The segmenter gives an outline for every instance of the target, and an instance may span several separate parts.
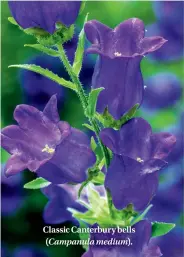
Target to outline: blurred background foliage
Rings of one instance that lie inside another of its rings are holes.
[[[45,249],[45,239],[47,235],[42,232],[44,224],[42,213],[47,200],[45,196],[38,190],[32,191],[18,189],[25,183],[33,179],[34,175],[27,171],[16,185],[7,180],[6,178],[2,179],[2,198],[5,202],[2,206],[2,256],[32,257],[43,256],[56,257],[81,256],[83,249],[77,246],[67,248],[63,246],[59,246]],[[158,58],[145,57],[141,64],[145,85],[148,89],[148,94],[145,90],[145,96],[147,99],[137,113],[150,122],[154,131],[176,131],[180,145],[176,154],[178,158],[174,159],[172,165],[172,172],[168,169],[160,175],[162,190],[166,189],[168,186],[173,187],[182,179],[182,141],[183,137],[182,130],[182,109],[183,105],[182,92],[183,69],[182,50],[180,55],[170,61],[169,57],[173,53],[168,51],[168,59],[163,61]],[[16,69],[8,68],[9,65],[27,63],[37,58],[45,58],[40,53],[33,49],[24,47],[24,44],[31,44],[36,42],[32,37],[27,35],[8,22],[8,17],[11,16],[7,1],[1,3],[1,33],[2,37],[1,48],[1,100],[2,104],[1,117],[1,126],[4,127],[15,122],[13,119],[13,112],[16,105],[33,101],[35,106],[42,110],[43,104],[47,99],[46,92],[32,95],[26,87],[34,86],[42,87],[46,86],[47,81],[42,78],[35,82],[35,75],[30,72],[28,74]],[[156,2],[148,1],[123,1],[119,2],[113,1],[90,1],[86,3],[84,11],[77,21],[76,27],[76,31],[80,31],[86,14],[89,11],[89,20],[96,19],[113,28],[122,21],[133,17],[141,18],[147,26],[154,24],[161,26],[158,20],[157,13],[160,12],[164,14],[165,9],[159,8],[159,1],[155,9]],[[76,96],[68,90],[64,89],[61,94],[61,102],[59,105],[60,113],[62,120],[66,120],[73,126],[81,129],[84,122],[84,116],[79,102]],[[84,71],[81,79],[84,83],[84,87],[89,90],[95,60],[95,56],[86,56],[83,68]],[[178,233],[182,227],[182,207],[176,214],[177,229],[172,233]],[[175,208],[167,198],[160,213],[167,209],[167,214]],[[165,73],[165,78],[171,74],[176,77],[168,81],[163,79],[159,88],[159,77],[156,76],[161,73]],[[2,157],[1,162],[3,171],[3,164],[8,160],[8,154],[2,150]],[[56,64],[62,75],[67,77],[61,64]],[[166,99],[164,97],[169,95],[175,95],[176,92],[176,99],[170,102],[170,98]],[[166,100],[166,104],[157,108],[157,100],[161,102]],[[71,226],[71,223],[57,224],[56,227]],[[154,86],[156,91],[149,93],[149,84]],[[181,257],[178,253],[173,252],[170,256],[175,257]],[[165,200],[158,198],[156,200],[155,205]],[[183,38],[181,36],[177,42],[183,45]],[[67,237],[74,238],[78,238],[78,235],[68,235]],[[8,210],[3,212],[4,205],[10,207]],[[50,57],[49,61],[51,65],[55,60]],[[66,238],[66,235],[59,235],[58,238]],[[150,103],[155,100],[154,108]],[[155,98],[150,100],[150,98],[155,94]],[[178,237],[177,244],[182,238]],[[165,90],[160,91],[162,85]],[[183,190],[180,189],[180,198]],[[168,26],[167,30],[172,33]],[[182,247],[180,243],[178,247]],[[178,46],[173,45],[174,48]]]

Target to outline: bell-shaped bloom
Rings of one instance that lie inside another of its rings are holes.
[[[66,26],[69,26],[75,23],[75,19],[76,20],[80,11],[81,1],[75,2],[77,1],[41,1],[43,2],[35,1],[29,1],[31,2],[23,1],[9,1],[9,7],[13,17],[20,26],[24,29],[34,27],[38,27],[43,29],[51,34],[55,33],[56,27],[56,22],[60,22]]]
[[[148,25],[146,28],[146,36],[155,35],[153,36],[158,35],[163,36],[167,41],[165,45],[157,51],[150,54],[148,58],[150,58],[150,60],[160,62],[167,62],[176,61],[182,59],[183,53],[183,37],[180,37],[176,34],[168,27],[162,26],[158,23],[153,23],[155,24]]]
[[[182,159],[184,155],[183,148],[184,141],[183,130],[183,122],[182,117],[181,117],[178,123],[173,126],[172,126],[169,128],[167,130],[174,135],[175,135],[176,139],[176,143],[173,149],[169,155],[166,160],[170,163],[175,163],[175,164]]]
[[[142,210],[146,207],[157,191],[158,183],[158,171],[164,167],[167,163],[165,159],[174,146],[176,140],[174,136],[166,132],[162,133],[152,133],[151,125],[141,118],[134,118],[130,120],[118,131],[109,128],[102,130],[100,136],[103,142],[114,154],[105,179],[105,186],[111,191],[113,203],[117,209],[122,209],[132,202],[136,210]]]
[[[53,94],[57,94],[58,107],[61,107],[65,97],[65,88],[55,82],[45,77],[44,76],[34,72],[26,70],[21,70],[20,73],[20,77],[21,87],[23,92],[24,102],[37,108],[40,110],[43,110],[45,106]],[[54,73],[64,78],[68,78],[67,74],[64,68],[62,70],[62,66],[59,60],[59,59],[44,55],[39,55],[35,57],[28,61],[29,64],[34,64],[43,67],[44,69],[48,69]]]
[[[93,45],[86,51],[89,53],[98,54],[99,58],[96,64],[92,82],[92,88],[104,87],[105,89],[100,93],[97,104],[97,111],[102,113],[107,106],[110,113],[115,119],[118,119],[137,103],[141,104],[143,96],[143,80],[140,68],[140,62],[145,55],[158,49],[167,41],[161,37],[144,37],[145,31],[144,25],[142,21],[136,18],[132,18],[127,20],[120,24],[114,29],[112,29],[95,20],[90,21],[85,24],[85,31],[87,38]]]
[[[158,244],[164,257],[170,256],[175,257],[183,257],[184,248],[183,241],[183,233],[182,228],[178,229],[175,228],[174,230],[163,236],[154,238],[151,240],[154,244]]]
[[[1,142],[2,146],[11,156],[7,162],[5,168],[5,172],[7,176],[13,175],[27,168],[32,171],[36,172],[40,176],[55,184],[61,184],[69,182],[74,183],[80,183],[86,180],[87,175],[86,174],[87,169],[95,163],[96,158],[90,147],[90,141],[87,135],[86,135],[81,131],[72,127],[66,122],[59,120],[59,116],[57,110],[57,100],[54,94],[42,112],[32,106],[24,105],[18,105],[14,112],[14,118],[18,123],[18,125],[13,125],[6,127],[2,130]]]
[[[157,193],[155,197],[152,202],[153,206],[149,212],[147,216],[151,221],[167,222],[169,223],[174,222],[172,223],[177,223],[179,219],[182,214],[183,206],[183,178],[179,178],[181,179],[176,183],[171,186],[165,182],[165,188],[161,187],[159,184],[159,188]],[[180,168],[181,171],[182,166],[177,169],[175,169],[175,173],[178,173]]]
[[[8,178],[4,175],[4,165],[2,165],[1,168],[1,212],[2,216],[6,216],[15,214],[15,212],[21,208],[24,202],[23,187],[23,183],[22,174],[16,174],[15,176]]]
[[[143,220],[133,226],[136,232],[134,233],[117,233],[117,232],[113,235],[110,233],[92,233],[91,236],[91,240],[94,240],[94,245],[91,245],[86,253],[81,256],[83,257],[104,257],[102,256],[109,257],[158,257],[162,256],[162,254],[158,246],[152,244],[152,245],[149,244],[151,236],[151,224],[149,221]],[[119,244],[120,244],[120,240],[125,240],[129,237],[132,244],[130,246],[124,245],[114,245],[110,245],[110,243],[105,245],[101,244],[97,244],[97,240],[103,240],[104,243],[106,239],[107,240],[109,241],[111,240],[115,242],[116,239]],[[97,228],[97,224],[96,224],[92,226],[93,228]]]
[[[79,186],[65,185],[52,185],[52,184],[47,187],[42,189],[42,191],[47,198],[49,199],[49,201],[45,207],[44,211],[43,216],[45,222],[51,224],[56,224],[63,223],[69,221],[76,223],[76,219],[71,215],[73,214],[66,209],[68,208],[72,208],[77,210],[81,212],[86,211],[86,210],[83,206],[76,202]]]
[[[181,82],[178,77],[174,74],[165,72],[161,73],[159,73],[155,75],[148,77],[145,81],[146,88],[145,89],[143,104],[144,107],[154,109],[158,109],[171,107],[174,105],[181,99],[182,95],[182,87]]]
[[[183,2],[181,1],[153,1],[152,4],[154,13],[158,21],[159,25],[165,27],[170,30],[176,35],[181,36],[179,37],[183,38]]]

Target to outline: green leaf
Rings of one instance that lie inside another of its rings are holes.
[[[81,71],[83,59],[85,46],[85,38],[84,27],[83,27],[79,35],[77,50],[76,49],[75,57],[73,65],[73,70],[75,73],[75,74],[79,75],[80,71]],[[85,18],[84,23],[84,25],[87,21],[88,19],[88,12]]]
[[[79,15],[82,14],[83,10],[84,11],[86,5],[86,1],[88,0],[85,1],[83,0],[81,4],[80,11],[79,10]]]
[[[171,223],[154,222],[153,222],[152,225],[152,237],[156,237],[164,235],[170,232],[175,226],[175,224]]]
[[[93,136],[91,138],[91,143],[90,144],[91,148],[93,151],[94,152],[96,150],[97,146],[96,142]]]
[[[144,219],[144,218],[149,211],[153,206],[151,203],[140,215],[136,217],[132,220],[131,225],[133,225],[138,222]]]
[[[83,126],[94,132],[95,132],[95,131],[92,126],[86,123],[82,124]]]
[[[63,86],[71,89],[75,91],[76,90],[76,86],[71,82],[59,77],[59,76],[55,74],[51,71],[47,69],[45,69],[39,66],[32,64],[31,65],[27,64],[22,64],[24,65],[12,65],[8,66],[9,68],[13,67],[18,68],[20,68],[32,71],[42,75],[54,81]]]
[[[94,116],[96,112],[96,106],[99,94],[103,89],[104,91],[104,88],[102,87],[96,89],[92,89],[89,95],[88,104],[88,108],[87,106],[86,112],[87,116],[91,118],[94,117]]]
[[[31,182],[26,183],[24,186],[24,188],[29,189],[38,189],[46,187],[50,185],[52,183],[48,181],[43,178],[39,177],[40,178],[36,178],[36,179],[31,181]]]
[[[23,46],[28,47],[30,47],[40,51],[44,53],[53,57],[59,57],[59,53],[55,50],[52,49],[39,44],[26,44]]]
[[[132,118],[132,116],[133,118],[139,106],[139,104],[135,104],[128,112],[125,116],[126,118],[126,120],[128,120]]]
[[[18,24],[13,17],[8,17],[8,21],[14,25],[20,26]]]

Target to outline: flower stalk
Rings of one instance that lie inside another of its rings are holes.
[[[76,86],[76,91],[79,98],[81,102],[82,106],[84,110],[84,114],[88,106],[88,98],[84,91],[84,90],[80,81],[78,77],[73,71],[71,64],[70,64],[64,49],[62,45],[60,44],[57,45],[57,46],[59,54],[60,54],[60,58],[65,67],[65,68],[69,75],[72,81]],[[91,118],[87,117],[95,132],[96,136],[98,140],[103,154],[105,158],[106,167],[108,167],[110,163],[110,157],[107,148],[103,145],[99,136],[99,134],[100,130],[98,125],[94,118]]]

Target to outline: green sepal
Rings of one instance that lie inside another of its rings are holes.
[[[24,64],[22,65],[12,65],[8,66],[9,68],[13,67],[18,68],[20,68],[32,71],[42,75],[65,87],[69,88],[75,91],[76,91],[76,86],[71,82],[59,77],[59,76],[55,74],[51,71],[47,69],[45,69],[39,66],[32,64]]]
[[[89,95],[88,102],[88,106],[86,110],[86,115],[91,118],[93,118],[96,112],[96,106],[98,98],[99,95],[102,90],[104,90],[104,88],[102,87],[96,89],[92,89]]]
[[[24,47],[30,47],[40,51],[44,53],[53,57],[59,57],[59,53],[55,50],[44,46],[39,44],[25,44]]]
[[[91,148],[93,151],[94,153],[97,147],[96,141],[95,140],[93,136],[91,138],[91,143],[90,144]]]
[[[77,49],[75,53],[75,57],[73,65],[73,70],[76,75],[79,75],[80,71],[81,71],[83,59],[85,47],[85,38],[84,27],[83,27],[79,35],[78,42],[78,44]],[[87,22],[88,18],[88,12],[85,18],[84,25]]]
[[[19,26],[15,19],[12,17],[8,17],[8,21],[12,24],[18,26]]]
[[[131,221],[131,225],[133,225],[142,220],[143,220],[146,215],[153,206],[151,203],[141,214],[136,217]]]
[[[68,41],[72,39],[74,34],[74,25],[69,26],[71,27],[67,27],[63,24],[59,22],[55,24],[57,29],[53,34],[51,34],[41,28],[37,27],[33,27],[25,29],[24,29],[17,23],[13,17],[9,17],[8,20],[14,25],[18,26],[20,30],[22,30],[24,33],[35,37],[40,44],[45,46],[49,47],[53,46],[57,44],[63,44]]]
[[[126,206],[127,207],[121,210],[116,209],[113,204],[112,207],[113,217],[118,220],[123,220],[125,224],[126,225],[130,225],[130,223],[133,218],[138,216],[138,214],[134,209],[134,208],[132,204],[130,204]]]
[[[38,189],[46,187],[50,185],[52,183],[48,181],[41,177],[37,178],[36,179],[29,182],[24,185],[24,188],[27,189]]]
[[[171,223],[156,222],[152,222],[152,235],[150,236],[155,237],[157,237],[162,236],[170,232],[175,226],[175,224]]]
[[[108,112],[108,108],[105,108],[104,113],[102,114],[96,113],[96,118],[102,123],[104,127],[110,127],[115,129],[118,130],[120,129],[122,125],[126,123],[129,119],[133,118],[139,106],[139,104],[136,104],[124,115],[118,120],[115,120],[112,115]]]
[[[68,28],[63,25],[60,29],[56,30],[54,34],[49,34],[47,31],[46,34],[39,34],[41,35],[36,34],[34,35],[39,43],[45,46],[49,47],[54,46],[58,44],[63,44],[68,41],[69,41],[73,38],[74,32],[74,25],[72,25]]]
[[[83,12],[86,5],[86,1],[82,1],[81,3],[80,12],[79,10],[79,15],[83,13],[81,12]]]

